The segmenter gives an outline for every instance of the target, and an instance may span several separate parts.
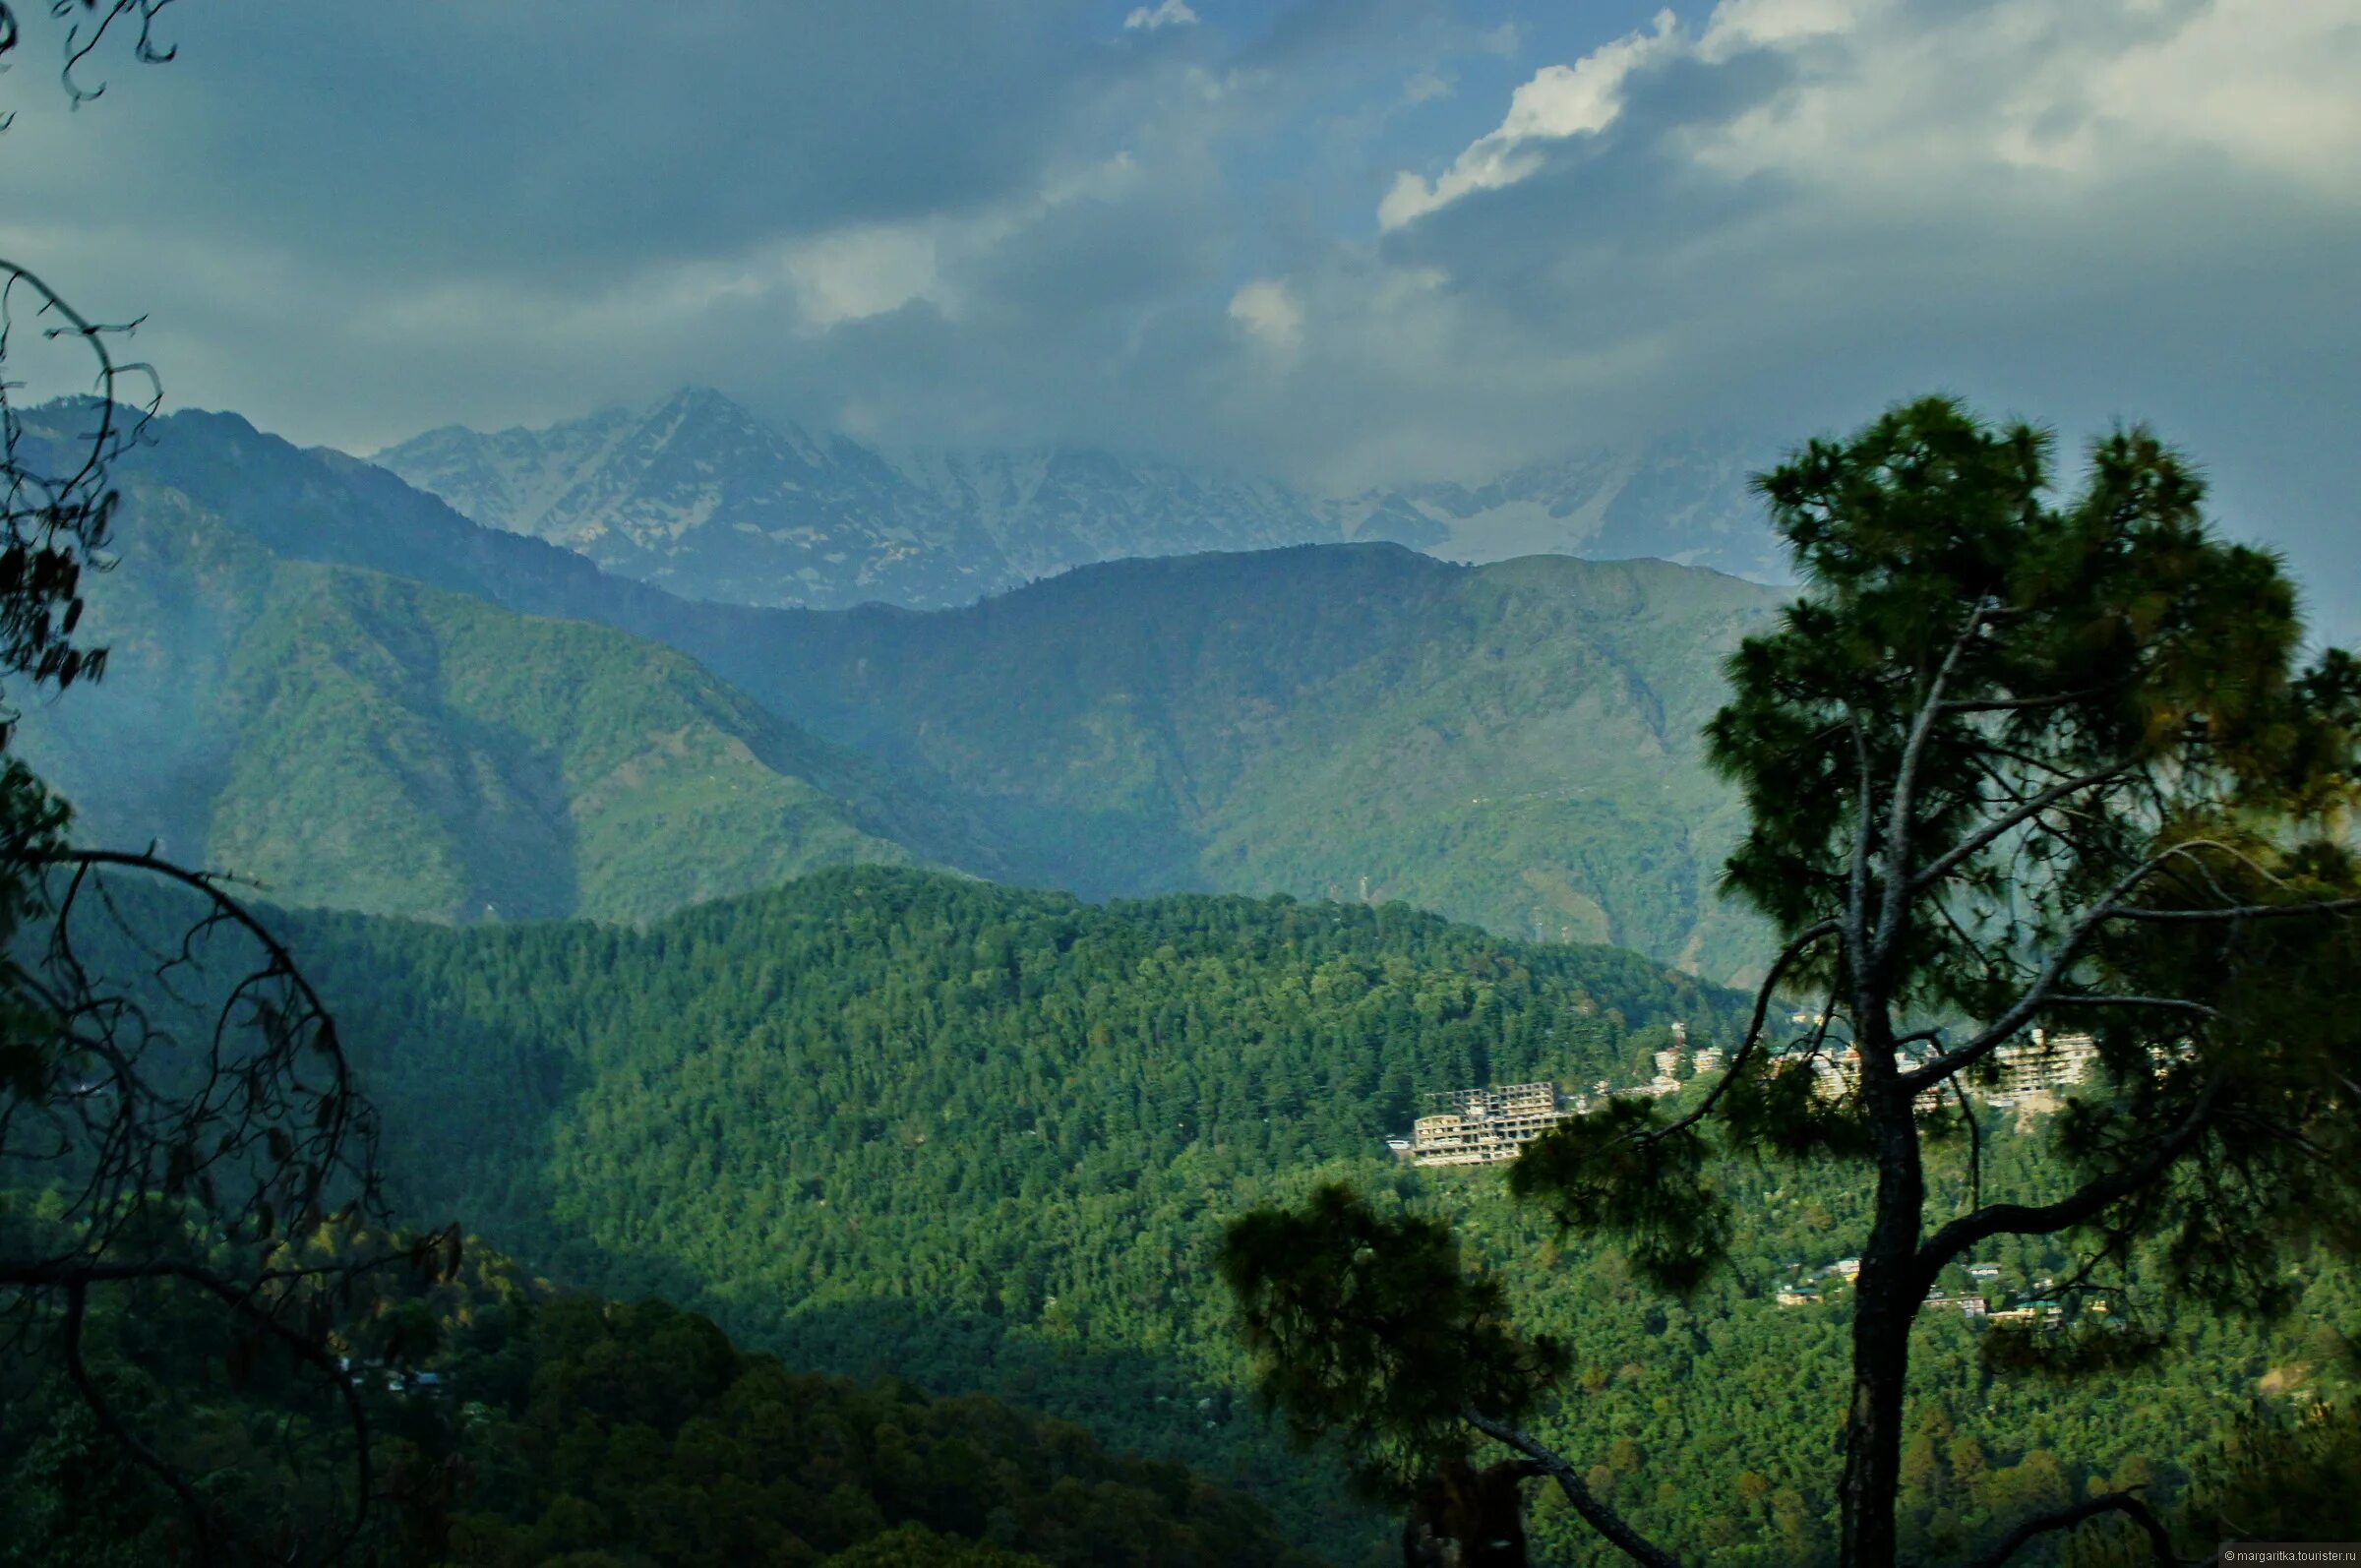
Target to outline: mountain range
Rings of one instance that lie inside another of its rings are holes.
[[[86,839],[147,842],[300,902],[456,921],[587,915],[627,921],[845,861],[910,862],[925,831],[881,826],[868,801],[883,791],[868,765],[781,723],[680,653],[592,624],[518,615],[476,598],[379,573],[281,560],[182,494],[138,481],[128,491],[137,539],[96,596],[88,624],[109,645],[114,677],[70,694],[70,721],[49,705],[29,712],[19,740],[26,757],[75,804]]]
[[[547,540],[584,555],[605,569],[690,598],[769,606],[845,607],[875,600],[918,608],[954,606],[1072,568],[1119,558],[1247,550],[1299,543],[1390,540],[1454,561],[1484,562],[1537,553],[1671,559],[1769,581],[1784,576],[1781,558],[1744,484],[1747,468],[1768,455],[1731,441],[1680,440],[1526,465],[1485,483],[1415,482],[1324,496],[1281,483],[1077,449],[892,454],[846,437],[766,423],[711,389],[684,388],[642,408],[616,407],[540,429],[441,427],[379,452],[373,460],[480,523]]]
[[[1103,899],[1197,889],[1415,903],[1526,937],[1623,944],[1720,979],[1748,974],[1761,955],[1754,927],[1712,893],[1735,821],[1728,794],[1700,767],[1695,735],[1719,698],[1719,659],[1778,602],[1771,590],[1693,567],[1541,556],[1471,568],[1375,542],[1097,564],[956,609],[777,609],[690,601],[608,573],[562,547],[475,524],[387,471],[333,452],[299,450],[225,414],[166,418],[124,471],[123,561],[92,592],[93,626],[115,648],[111,673],[62,726],[29,713],[21,744],[101,837],[164,840],[181,857],[254,875],[280,901],[457,921],[581,915],[627,922],[830,864],[919,863]]]

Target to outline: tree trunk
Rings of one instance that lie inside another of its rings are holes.
[[[1873,1224],[1856,1278],[1853,1323],[1853,1387],[1846,1433],[1846,1460],[1841,1495],[1844,1568],[1892,1568],[1898,1551],[1896,1522],[1910,1330],[1924,1296],[1914,1268],[1923,1219],[1924,1182],[1915,1123],[1908,1094],[1897,1085],[1890,1049],[1876,1053],[1864,1048],[1862,1091],[1873,1124],[1878,1180]]]
[[[1543,1473],[1543,1468],[1529,1459],[1513,1459],[1477,1471],[1463,1461],[1448,1461],[1419,1489],[1402,1538],[1407,1568],[1527,1568],[1528,1546],[1523,1515],[1522,1482]]]

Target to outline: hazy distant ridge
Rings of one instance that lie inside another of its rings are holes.
[[[1297,543],[1390,540],[1452,560],[1483,562],[1545,552],[1604,559],[1656,557],[1769,580],[1783,566],[1743,482],[1752,454],[1730,442],[1669,442],[1532,463],[1484,483],[1412,482],[1342,496],[1315,495],[1279,482],[1071,448],[891,455],[848,438],[765,423],[715,391],[687,387],[642,409],[612,408],[537,430],[441,427],[387,450],[373,459],[478,522],[554,542],[618,573],[689,597],[757,605],[830,608],[878,601],[920,608],[959,605],[1073,567],[1117,559],[1256,549]]]

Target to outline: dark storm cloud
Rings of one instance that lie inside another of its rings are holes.
[[[121,85],[172,132],[151,141],[151,202],[195,217],[269,214],[273,233],[366,269],[441,266],[571,274],[672,257],[704,257],[777,235],[972,208],[1019,189],[1050,156],[1087,98],[1119,88],[1129,62],[1063,24],[1073,11],[990,1],[648,5],[618,0],[574,0],[562,6],[218,7],[181,13],[187,52],[180,66]]]

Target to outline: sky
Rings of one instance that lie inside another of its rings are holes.
[[[1481,478],[1532,458],[1703,428],[1783,444],[1858,425],[1894,399],[1936,390],[2056,427],[2069,450],[2116,421],[2147,420],[2207,467],[2225,527],[2284,549],[2334,635],[2361,630],[2361,5],[2352,0],[1727,0],[1680,6],[1490,0],[575,0],[493,5],[179,0],[158,23],[177,58],[145,67],[111,44],[83,71],[108,90],[71,112],[31,52],[56,43],[35,30],[0,91],[18,118],[0,140],[0,253],[37,268],[90,314],[133,317],[173,404],[235,408],[269,430],[365,452],[435,425],[539,423],[702,382],[769,416],[902,447],[1083,443],[1343,488],[1402,478]]]

